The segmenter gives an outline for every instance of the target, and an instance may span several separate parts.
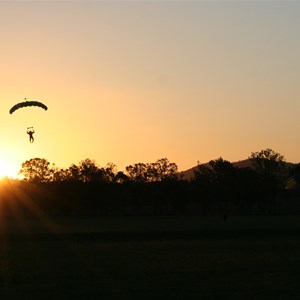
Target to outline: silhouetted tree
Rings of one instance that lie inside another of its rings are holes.
[[[300,175],[300,163],[297,163],[293,165],[289,168],[289,174],[286,176],[292,176],[298,174],[296,175]]]
[[[121,184],[129,181],[129,177],[122,171],[118,171],[116,175],[115,176],[114,181],[117,183],[121,183]]]
[[[276,152],[269,148],[267,149],[252,153],[250,157],[252,164],[253,168],[257,171],[264,184],[269,186],[269,188],[277,189],[282,186],[285,175],[286,177],[286,172],[284,156]]]
[[[50,162],[48,160],[41,158],[34,158],[24,162],[21,166],[21,171],[20,169],[19,174],[23,175],[25,180],[31,182],[39,183],[42,182],[48,182],[52,180],[52,176],[53,172],[50,166]]]
[[[70,168],[72,176],[79,179],[79,181],[85,182],[100,181],[104,181],[105,179],[105,175],[102,169],[96,164],[95,160],[92,160],[88,158],[87,159],[80,161],[79,166],[73,165]]]
[[[236,168],[229,161],[225,160],[221,157],[213,161],[212,159],[209,163],[209,164],[213,171],[214,177],[216,181],[216,182],[224,184],[234,181],[235,177],[234,179]]]
[[[147,182],[148,180],[148,175],[149,177],[147,165],[144,163],[135,163],[137,164],[127,166],[126,169],[127,175],[131,181],[136,182]]]
[[[52,180],[55,182],[62,182],[70,180],[71,177],[69,169],[58,168],[54,166],[54,168],[52,170]]]
[[[251,213],[258,202],[260,194],[260,190],[259,177],[257,172],[252,168],[247,167],[245,168],[237,168],[236,171],[237,172],[236,177],[236,198],[238,201],[238,206],[241,212],[246,212]]]
[[[193,198],[192,196],[193,201],[194,201],[201,205],[203,213],[207,213],[208,211],[212,206],[212,200],[214,197],[215,188],[213,168],[207,164],[198,164],[198,165],[194,172],[194,184],[193,186],[195,190],[195,192],[193,192]]]
[[[251,159],[252,165],[259,175],[260,183],[261,209],[269,210],[269,209],[274,207],[276,195],[278,194],[283,187],[286,170],[284,164],[284,157],[280,154],[269,148],[267,149],[252,153],[249,159]]]
[[[170,163],[168,159],[167,158],[163,158],[158,160],[154,163],[150,164],[147,165],[148,181],[158,181],[173,180],[177,180],[178,178],[178,168],[176,164],[174,163]]]
[[[66,173],[67,177],[68,180],[73,181],[81,181],[80,169],[78,165],[74,164],[70,164],[72,165],[67,169]]]
[[[191,212],[193,208],[196,213],[202,211],[202,213],[230,213],[234,210],[245,213],[255,213],[259,207],[261,213],[271,213],[278,212],[281,206],[289,209],[300,205],[292,200],[298,195],[290,195],[292,206],[282,205],[282,199],[288,194],[283,188],[283,181],[290,176],[299,174],[300,164],[296,164],[290,168],[286,174],[286,164],[283,156],[269,148],[258,152],[253,152],[249,158],[252,163],[252,167],[244,168],[236,167],[228,161],[220,157],[196,168],[194,180],[180,180],[177,165],[166,158],[160,159],[153,163],[139,163],[127,166],[125,172],[117,171],[116,165],[109,163],[104,167],[99,167],[95,161],[88,158],[65,169],[61,169],[50,163],[45,159],[35,158],[24,162],[19,173],[24,176],[24,180],[20,182],[20,186],[28,191],[30,197],[41,207],[52,212],[79,214],[98,214],[145,213],[168,214]]]
[[[117,169],[115,164],[111,163],[108,163],[106,167],[102,168],[101,169],[104,176],[105,182],[115,182],[116,177],[117,173]]]
[[[236,184],[236,168],[229,161],[225,160],[221,157],[217,159],[209,161],[209,164],[213,171],[214,176],[215,190],[214,192],[216,196],[216,201],[219,205],[219,208],[224,211],[228,211],[230,205],[234,202],[236,194],[237,185]]]
[[[132,165],[126,167],[126,171],[130,180],[136,182],[153,182],[169,180],[174,180],[178,179],[178,166],[174,163],[170,163],[167,158],[163,158],[158,160],[154,163],[139,163]]]
[[[284,158],[285,157],[280,154],[269,148],[266,149],[259,152],[252,152],[249,158],[250,159],[255,170],[257,170],[260,175],[264,177],[266,176],[275,175],[282,175],[282,174],[284,170]]]

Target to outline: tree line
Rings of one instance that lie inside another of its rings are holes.
[[[58,168],[47,160],[43,158],[34,158],[23,162],[19,174],[23,175],[25,181],[36,183],[49,182],[61,182],[72,181],[83,182],[122,183],[130,181],[143,183],[148,182],[154,182],[168,180],[178,180],[178,168],[176,164],[169,162],[167,158],[158,159],[155,163],[137,163],[126,167],[126,171],[117,171],[116,165],[112,163],[108,163],[106,167],[101,167],[93,160],[88,158],[80,161],[78,165],[73,164],[67,169]]]
[[[59,168],[42,158],[34,158],[24,162],[19,173],[25,178],[15,183],[19,189],[26,191],[26,198],[33,202],[41,208],[51,213],[72,214],[153,214],[157,215],[174,214],[231,214],[236,213],[257,214],[300,213],[300,207],[298,189],[286,189],[286,182],[288,178],[300,172],[300,164],[287,164],[283,155],[269,148],[256,152],[252,152],[248,159],[251,164],[247,167],[237,167],[221,157],[213,160],[206,164],[199,165],[195,168],[194,177],[189,180],[184,179],[176,164],[165,158],[160,159],[153,163],[137,163],[126,167],[124,171],[118,171],[115,165],[111,163],[101,168],[94,160],[86,159],[65,169]],[[9,193],[1,193],[7,197],[13,194],[11,189]]]

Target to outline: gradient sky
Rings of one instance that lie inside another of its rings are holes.
[[[140,162],[154,162],[158,159],[166,157],[183,170],[219,157],[232,161],[244,160],[252,153],[269,147],[285,156],[286,161],[300,162],[300,123],[299,119],[300,103],[300,1],[220,1],[13,1],[0,2],[0,123],[0,166],[6,164],[16,173],[20,168],[22,162],[35,157],[44,158],[60,167],[67,167],[86,158],[94,159],[101,167],[112,161],[120,171],[128,165]],[[48,111],[36,108],[25,108],[10,115],[8,111],[16,103],[25,99],[40,101],[48,106]],[[27,126],[35,126],[35,144],[30,144],[26,132]]]

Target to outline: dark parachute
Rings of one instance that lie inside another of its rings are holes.
[[[40,102],[36,101],[24,101],[19,103],[18,103],[13,106],[9,111],[10,114],[12,114],[12,113],[20,108],[32,106],[35,106],[40,107],[46,110],[48,109],[46,105]],[[26,98],[24,99],[26,100]]]

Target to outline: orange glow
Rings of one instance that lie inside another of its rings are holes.
[[[87,4],[75,1],[36,1],[0,1],[0,13],[3,30],[1,45],[0,140],[0,176],[16,176],[23,162],[35,157],[44,158],[59,167],[65,168],[86,158],[95,159],[102,167],[112,161],[121,172],[130,164],[141,162],[148,163],[164,157],[177,164],[180,172],[220,156],[232,162],[245,159],[253,152],[270,147],[285,156],[287,161],[300,162],[299,150],[300,146],[299,125],[300,93],[298,81],[300,74],[299,60],[300,46],[296,38],[300,24],[298,1],[273,1],[269,4],[264,1],[175,1],[123,1],[91,1]],[[49,107],[47,111],[37,108],[25,108],[10,115],[10,108],[25,98],[30,101],[40,101]],[[35,142],[30,144],[26,132],[27,126],[33,126],[35,131]]]
[[[60,227],[56,224],[51,219],[31,196],[34,192],[41,199],[45,199],[48,197],[54,197],[42,188],[33,187],[21,181],[7,180],[3,180],[0,186],[0,235],[4,236],[8,234],[16,232],[20,233],[29,234],[32,225],[31,222],[35,220],[39,222],[40,227],[37,231],[44,230],[53,233],[57,233],[61,232]],[[6,222],[9,218],[10,228],[7,229]]]
[[[5,177],[14,178],[18,178],[18,173],[17,175],[16,171],[13,166],[12,166],[8,163],[0,159],[0,179],[1,179]]]

